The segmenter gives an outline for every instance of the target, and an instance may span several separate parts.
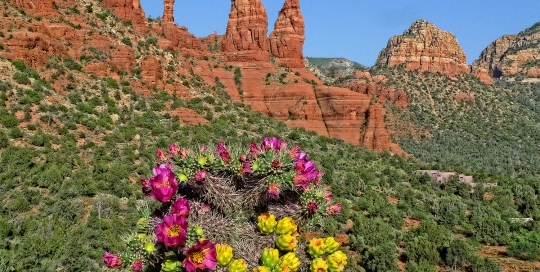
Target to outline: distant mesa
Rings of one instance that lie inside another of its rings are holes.
[[[440,72],[452,76],[462,73],[468,73],[470,70],[466,63],[466,56],[459,44],[455,36],[450,32],[441,30],[433,24],[425,20],[421,19],[413,22],[410,28],[401,35],[393,36],[388,42],[387,47],[380,52],[376,63],[377,66],[386,66],[391,67],[399,65],[404,65],[406,70],[417,70],[421,72]]]
[[[478,60],[474,61],[472,67],[473,71],[479,69],[486,69],[491,76],[496,78],[521,75],[522,76],[532,78],[540,78],[540,22],[539,22],[528,28],[516,35],[504,35],[493,42],[485,49],[481,53]]]

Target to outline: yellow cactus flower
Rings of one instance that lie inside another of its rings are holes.
[[[260,266],[256,268],[254,268],[253,272],[271,272],[271,269],[265,266]]]
[[[247,263],[242,259],[235,259],[229,264],[228,269],[229,272],[247,272]]]
[[[295,253],[289,252],[281,257],[279,262],[275,270],[282,272],[294,272],[298,271],[299,268],[301,263],[297,256],[296,257]]]
[[[310,271],[313,272],[327,272],[328,270],[328,264],[321,258],[317,258],[313,260],[310,267]]]
[[[340,247],[340,246],[339,242],[336,241],[334,237],[328,237],[324,239],[324,242],[326,246],[325,253],[327,254],[331,254],[338,250]]]
[[[273,233],[276,228],[277,224],[276,219],[274,215],[270,213],[262,213],[258,218],[258,227],[260,231],[264,234],[268,234]]]
[[[216,244],[216,249],[218,265],[222,267],[224,267],[228,265],[231,261],[233,257],[233,250],[231,246],[227,244],[218,244],[217,246]]]
[[[289,234],[291,235],[297,232],[297,226],[293,220],[293,219],[289,217],[286,217],[278,221],[276,229],[276,234],[279,235]]]
[[[277,238],[276,243],[277,248],[283,251],[293,251],[296,249],[298,241],[295,235],[291,235],[287,234],[286,235],[282,235]]]
[[[279,252],[277,249],[269,248],[265,248],[261,256],[261,261],[263,265],[270,268],[274,268],[278,263],[279,261]]]
[[[343,271],[345,267],[347,264],[347,257],[343,252],[339,250],[328,256],[327,261],[328,266],[329,264],[329,271],[332,272],[336,272]]]
[[[326,245],[323,239],[321,238],[314,238],[310,240],[308,247],[308,252],[311,256],[313,258],[319,257],[324,254],[326,249]]]

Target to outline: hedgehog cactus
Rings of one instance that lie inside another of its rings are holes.
[[[297,246],[298,241],[297,240],[296,235],[285,234],[278,237],[276,241],[276,245],[278,249],[289,252],[291,251],[295,251]]]
[[[262,266],[258,266],[260,267],[254,268],[253,272],[271,272],[271,271],[268,267]]]

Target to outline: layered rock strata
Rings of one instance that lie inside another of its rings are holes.
[[[116,16],[122,20],[131,21],[133,27],[137,32],[147,33],[149,30],[146,24],[146,17],[139,0],[102,0],[101,5],[107,8],[112,8]]]
[[[401,35],[394,36],[388,42],[387,47],[380,52],[376,64],[378,66],[388,66],[405,65],[406,70],[417,70],[421,72],[440,72],[452,76],[461,73],[468,73],[470,70],[466,63],[466,58],[465,54],[454,35],[450,32],[441,30],[433,24],[425,20],[418,20],[412,23],[410,28]]]
[[[226,55],[228,60],[233,61],[265,61],[269,60],[269,45],[267,36],[268,28],[268,18],[266,10],[260,0],[232,0],[226,32],[221,44],[221,49]]]
[[[300,8],[300,0],[286,0],[281,10],[275,23],[274,29],[270,35],[269,39],[270,45],[270,53],[277,58],[278,63],[291,68],[297,68],[304,67],[303,54],[303,46],[305,38],[305,23]]]

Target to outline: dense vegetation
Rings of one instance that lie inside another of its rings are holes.
[[[78,89],[64,96],[41,85],[29,85],[25,88],[6,82],[1,82],[0,131],[0,196],[2,200],[0,211],[0,271],[28,271],[61,270],[78,271],[99,269],[103,251],[121,251],[123,244],[116,238],[132,229],[137,217],[136,200],[143,197],[137,181],[149,172],[155,161],[155,148],[166,148],[172,141],[189,148],[224,140],[230,145],[246,145],[265,136],[279,136],[292,144],[299,144],[318,162],[338,202],[344,206],[342,214],[326,220],[310,231],[321,231],[328,235],[348,234],[351,250],[359,253],[350,260],[363,261],[350,267],[354,271],[397,271],[398,259],[405,262],[409,271],[433,271],[437,265],[452,268],[468,268],[474,271],[493,271],[497,265],[474,254],[484,244],[510,244],[515,256],[525,259],[538,259],[537,250],[524,257],[521,248],[538,248],[538,235],[531,234],[540,229],[538,223],[516,224],[509,218],[532,217],[540,220],[537,197],[540,192],[540,186],[531,179],[511,178],[494,174],[485,177],[502,185],[494,189],[472,188],[455,180],[442,186],[426,177],[410,175],[415,170],[435,167],[410,158],[406,159],[386,153],[375,153],[298,129],[289,129],[282,123],[252,111],[243,105],[232,103],[207,88],[189,102],[159,92],[147,98],[139,97],[125,85],[121,93],[104,78],[91,91]],[[172,101],[171,108],[190,107],[211,121],[210,125],[182,126],[178,119],[152,109],[165,109],[165,101]],[[34,95],[64,97],[67,103],[60,105],[41,99],[22,99]],[[21,121],[13,115],[18,111],[28,112]],[[441,170],[449,170],[453,166],[439,163]],[[13,102],[7,109],[4,102],[8,97]],[[486,193],[494,197],[487,202]],[[110,117],[118,114],[117,120]],[[482,183],[481,175],[476,179]]]

